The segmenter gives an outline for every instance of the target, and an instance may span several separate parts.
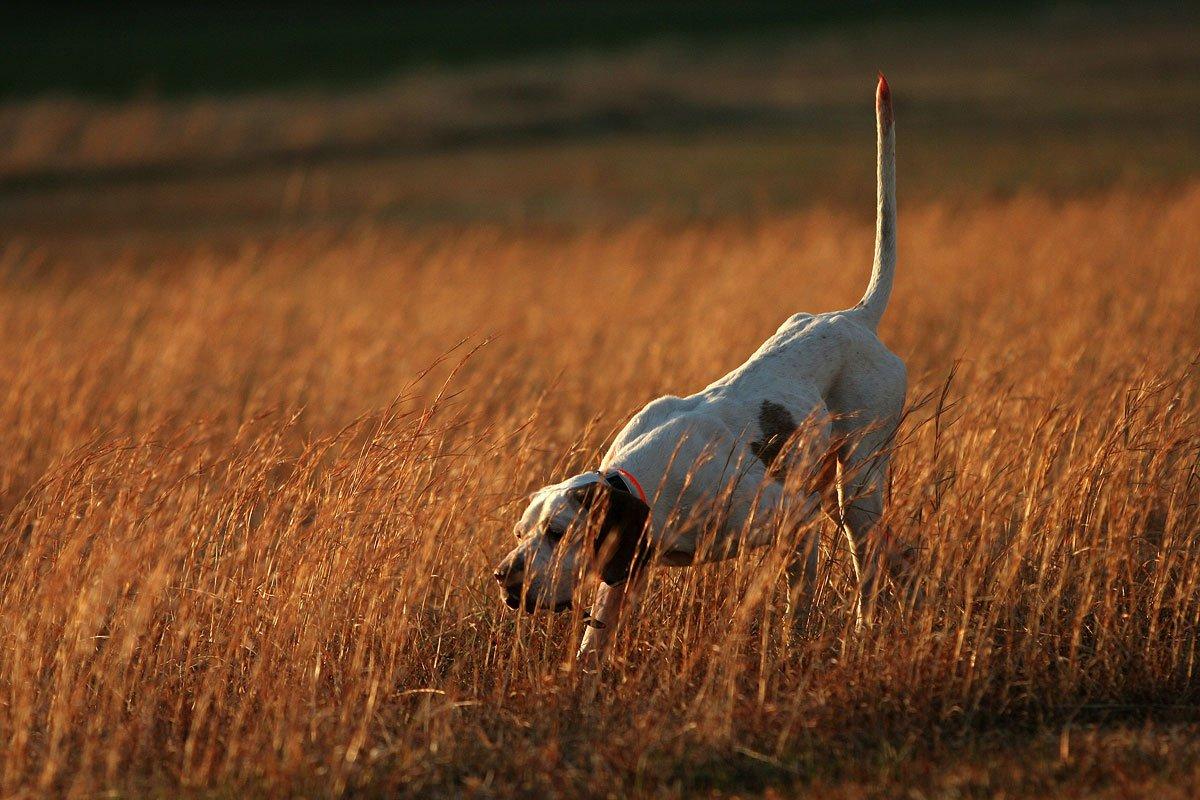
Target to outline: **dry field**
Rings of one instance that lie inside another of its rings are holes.
[[[798,637],[781,628],[780,554],[757,552],[728,565],[655,573],[651,599],[602,675],[589,679],[568,668],[579,617],[514,617],[500,603],[488,574],[523,494],[565,470],[593,465],[606,436],[638,405],[662,392],[690,390],[734,365],[795,308],[834,309],[855,299],[866,275],[871,232],[866,222],[818,211],[747,222],[669,226],[643,222],[579,235],[478,229],[293,236],[227,253],[198,252],[102,265],[42,261],[35,249],[5,251],[3,310],[3,576],[0,702],[4,789],[188,786],[443,788],[603,793],[667,784],[683,791],[859,775],[865,780],[903,781],[911,753],[983,727],[1065,721],[1094,709],[1194,707],[1200,584],[1197,357],[1200,353],[1200,189],[1149,199],[1118,194],[1056,204],[1028,197],[955,213],[935,205],[903,210],[900,282],[882,335],[911,365],[913,408],[898,448],[887,523],[920,546],[926,603],[909,612],[886,602],[865,630],[851,629],[845,573],[835,552],[819,617]],[[1165,765],[1200,779],[1194,739],[1183,757],[1149,729],[1124,771],[1133,782]],[[1001,772],[925,776],[929,782],[1010,780]],[[867,767],[843,763],[859,747],[871,751]],[[1063,769],[1080,747],[1062,739]]]
[[[844,308],[860,296],[870,264],[870,76],[861,81],[862,127],[848,141],[858,172],[830,204],[778,200],[609,214],[557,203],[568,223],[452,212],[412,225],[389,201],[320,216],[310,172],[289,195],[289,168],[238,177],[141,173],[72,182],[63,164],[87,154],[0,156],[0,660],[0,792],[5,796],[465,795],[469,797],[810,794],[822,797],[1189,796],[1200,773],[1200,197],[1191,138],[1175,127],[1098,136],[1057,171],[1026,163],[1036,180],[1004,166],[1023,152],[1017,135],[986,151],[966,146],[983,122],[905,148],[938,125],[906,120],[903,73],[897,77],[901,264],[881,336],[910,366],[910,410],[898,438],[886,524],[916,546],[924,601],[910,608],[886,592],[864,627],[855,628],[846,553],[828,524],[817,613],[795,630],[786,617],[782,548],[688,571],[655,569],[647,601],[598,675],[573,669],[580,614],[517,616],[502,605],[490,574],[525,493],[569,471],[590,467],[626,416],[659,394],[692,392],[742,361],[789,313]],[[427,213],[467,191],[520,194],[527,210],[558,177],[623,207],[629,191],[658,205],[657,187],[715,184],[705,165],[758,177],[805,147],[697,139],[678,146],[667,136],[333,165],[326,184],[384,189],[394,171],[425,192]],[[577,168],[664,154],[661,175],[578,179]],[[250,197],[235,225],[211,212],[241,186]],[[935,190],[968,163],[984,170],[947,200]],[[1112,153],[1125,153],[1097,187],[1075,179]],[[59,105],[7,107],[11,122]],[[957,160],[922,172],[943,145]],[[1195,80],[1162,91],[1191,97]]]

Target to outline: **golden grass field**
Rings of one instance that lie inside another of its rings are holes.
[[[850,100],[862,106],[862,127],[850,140],[859,173],[834,203],[755,201],[732,212],[595,214],[566,210],[569,223],[456,213],[410,225],[378,211],[233,224],[102,217],[97,188],[9,189],[0,259],[0,785],[3,796],[464,795],[468,796],[789,795],[848,797],[1190,796],[1200,774],[1200,179],[1182,167],[1168,179],[1114,177],[1099,186],[1030,181],[936,197],[944,173],[912,174],[902,73],[890,76],[897,96],[901,199],[897,285],[880,337],[909,364],[911,406],[898,438],[885,521],[895,535],[917,545],[922,602],[910,608],[886,591],[864,627],[855,627],[848,558],[829,524],[817,611],[801,630],[785,620],[784,551],[760,550],[719,565],[653,572],[647,598],[597,675],[573,668],[581,616],[516,616],[501,604],[491,573],[527,491],[595,463],[614,430],[656,395],[692,392],[738,364],[792,312],[845,308],[860,297],[870,266],[870,72]],[[536,198],[555,168],[522,179],[506,158],[468,153],[422,160],[429,172]],[[568,167],[638,149],[637,139],[521,151]],[[195,184],[154,175],[119,195],[184,198]],[[71,195],[94,204],[68,224],[39,203]],[[664,161],[668,170],[713,146],[700,139]],[[927,190],[906,196],[908,176]],[[41,207],[40,227],[20,228]],[[936,144],[912,145],[932,160]]]

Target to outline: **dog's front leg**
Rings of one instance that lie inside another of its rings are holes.
[[[613,631],[617,626],[623,610],[628,604],[627,598],[631,599],[636,593],[628,588],[633,579],[616,586],[601,583],[587,621],[588,626],[584,634],[577,656],[578,661],[586,668],[593,668],[599,665],[605,654]]]

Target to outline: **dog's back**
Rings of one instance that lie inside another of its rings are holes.
[[[908,383],[904,365],[879,339],[875,332],[890,297],[896,262],[896,213],[894,116],[888,83],[880,74],[876,99],[877,129],[877,216],[874,258],[869,284],[860,302],[850,309],[822,314],[797,313],[788,319],[745,363],[697,393],[686,397],[666,397],[653,402],[635,417],[613,445],[617,451],[662,424],[685,417],[693,418],[696,428],[724,428],[732,438],[767,456],[763,461],[768,467],[779,444],[807,421],[822,427],[825,433],[846,433],[855,427],[899,416]]]

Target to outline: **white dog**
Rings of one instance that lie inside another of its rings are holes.
[[[817,315],[795,314],[741,366],[694,395],[656,399],[634,416],[616,438],[598,469],[537,491],[515,528],[520,543],[494,570],[510,607],[568,609],[577,581],[594,565],[602,580],[579,655],[597,657],[623,606],[637,594],[630,589],[649,561],[678,566],[719,559],[773,541],[782,519],[803,522],[818,512],[831,484],[837,483],[837,519],[851,539],[861,586],[869,588],[880,562],[896,567],[901,560],[889,550],[885,537],[871,537],[883,509],[889,445],[904,405],[907,380],[904,364],[875,335],[892,288],[896,256],[896,216],[893,112],[889,87],[881,73],[877,88],[877,217],[874,262],[869,285],[861,301],[852,309]],[[816,576],[816,536],[810,533],[798,548],[789,575],[795,586]],[[783,492],[786,473],[801,476],[800,491]]]

